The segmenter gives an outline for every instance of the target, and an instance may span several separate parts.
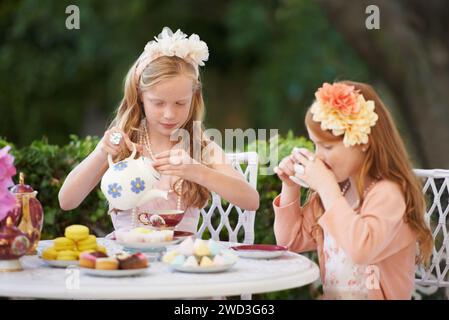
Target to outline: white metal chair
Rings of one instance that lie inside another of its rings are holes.
[[[246,244],[254,244],[254,233],[255,211],[244,210],[232,204],[228,204],[224,209],[220,196],[212,191],[212,202],[208,209],[201,209],[202,222],[196,234],[198,238],[202,238],[206,230],[210,233],[212,239],[217,241],[222,240],[227,240],[231,242],[242,242]],[[227,155],[231,161],[233,167],[239,172],[243,174],[252,187],[257,188],[258,162],[258,154],[255,152],[246,152],[242,153],[228,153]],[[230,218],[234,211],[238,214],[236,226],[232,227]],[[241,300],[250,300],[253,296],[250,294],[241,294]],[[219,238],[224,228],[227,231],[228,239]],[[239,241],[239,233],[241,229],[244,232],[243,241]],[[218,226],[214,228],[213,223],[219,217],[219,222]],[[247,165],[245,169],[242,168],[241,164]],[[215,215],[218,210],[218,216]]]
[[[254,244],[254,233],[255,211],[244,210],[232,204],[228,204],[226,208],[223,207],[222,200],[220,196],[212,191],[212,202],[208,209],[201,209],[202,222],[197,232],[197,237],[201,238],[206,230],[210,231],[211,238],[215,240],[227,240],[231,242],[242,242],[246,244]],[[258,160],[258,156],[256,152],[245,152],[243,153],[233,153],[227,154],[232,163],[233,167],[238,171],[243,174],[253,188],[257,188]],[[230,218],[234,211],[237,215],[237,224],[233,227],[230,222]],[[223,228],[227,231],[229,239],[220,238],[220,234],[224,231]],[[214,228],[213,223],[217,213],[220,221],[218,225]],[[243,241],[239,241],[239,233],[242,228],[244,235]],[[246,169],[242,168],[241,164],[247,164]]]
[[[414,171],[417,176],[422,178],[424,183],[423,192],[427,197],[428,202],[425,217],[426,222],[430,225],[435,243],[433,250],[430,266],[426,268],[422,265],[417,266],[415,284],[415,290],[414,297],[419,300],[422,294],[430,295],[434,293],[441,287],[445,287],[447,298],[449,295],[449,242],[448,229],[449,197],[449,170],[434,169],[436,170],[415,169]]]

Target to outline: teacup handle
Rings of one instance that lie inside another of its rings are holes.
[[[137,151],[136,148],[135,144],[133,143],[132,142],[132,147],[133,149],[131,155],[127,158],[124,160],[130,160],[134,159],[135,156]],[[112,167],[114,164],[111,154],[108,154],[108,159],[109,167]]]

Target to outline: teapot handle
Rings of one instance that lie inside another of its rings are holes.
[[[135,156],[137,151],[136,148],[135,144],[133,143],[132,142],[132,147],[133,149],[131,155],[127,158],[124,160],[130,160],[134,159]],[[113,162],[111,154],[108,154],[108,159],[109,167],[112,167],[114,164],[114,162]]]

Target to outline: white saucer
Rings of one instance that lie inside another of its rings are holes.
[[[118,270],[103,270],[86,268],[80,267],[81,271],[85,274],[93,276],[102,277],[124,277],[140,275],[144,274],[148,271],[149,267],[145,268],[136,269]]]
[[[178,239],[174,239],[173,241],[164,242],[150,243],[147,242],[129,243],[117,241],[115,242],[125,248],[134,249],[146,250],[144,249],[151,249],[164,248],[178,243],[183,239],[179,238]]]
[[[173,270],[182,272],[191,273],[211,273],[222,272],[228,270],[234,266],[236,262],[233,262],[233,263],[216,266],[204,267],[196,266],[198,267],[186,266],[180,266],[170,265],[170,266]]]
[[[79,266],[79,260],[47,260],[40,257],[41,260],[48,265],[52,267],[61,268],[65,268],[71,266]]]
[[[231,248],[239,257],[253,259],[271,259],[279,257],[285,254],[288,250],[288,248],[282,246],[274,245],[257,244],[255,245],[242,245],[231,247]]]

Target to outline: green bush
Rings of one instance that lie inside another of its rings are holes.
[[[17,171],[25,173],[25,182],[39,192],[38,197],[44,207],[44,225],[42,233],[42,239],[50,239],[63,234],[65,227],[75,223],[85,224],[98,236],[103,236],[112,231],[112,224],[107,211],[107,203],[99,187],[95,188],[87,197],[79,207],[70,211],[62,211],[59,206],[58,193],[68,173],[79,163],[93,151],[99,140],[98,138],[89,136],[84,139],[79,139],[76,135],[71,135],[69,144],[62,146],[53,145],[49,144],[46,138],[34,142],[29,146],[19,149],[5,140],[0,139],[0,148],[9,144],[12,148],[11,154],[15,157],[15,164]],[[255,227],[255,243],[275,243],[273,228],[274,215],[272,207],[272,202],[281,189],[281,183],[276,175],[258,175],[258,190],[260,194],[260,206],[256,214]],[[303,137],[295,137],[291,131],[284,137],[279,137],[278,143],[279,153],[279,161],[290,153],[293,147],[304,147],[312,149],[312,143]],[[255,298],[278,299],[305,298],[310,297],[307,288],[289,290],[261,295],[256,295]],[[247,150],[255,151],[267,142],[257,141],[247,147]],[[18,174],[13,179],[18,183]],[[260,153],[260,157],[267,156]]]
[[[104,235],[113,228],[107,212],[107,205],[100,189],[96,188],[83,202],[77,209],[69,211],[62,211],[59,206],[58,193],[68,173],[92,151],[98,142],[98,138],[88,137],[81,139],[73,135],[70,138],[70,143],[62,147],[49,144],[46,138],[33,142],[28,146],[18,149],[12,144],[0,138],[0,147],[9,144],[12,148],[11,152],[15,159],[14,163],[18,172],[23,172],[25,176],[25,183],[31,185],[38,193],[37,197],[41,202],[44,209],[44,224],[42,234],[42,239],[51,239],[64,233],[65,227],[70,224],[79,223],[86,225],[96,234],[100,236]],[[13,180],[18,183],[18,174]]]

